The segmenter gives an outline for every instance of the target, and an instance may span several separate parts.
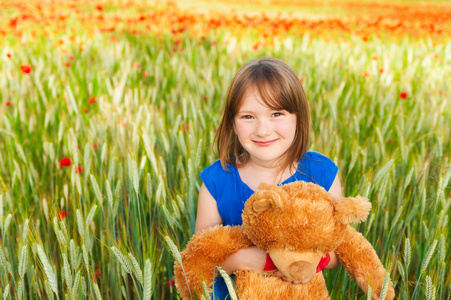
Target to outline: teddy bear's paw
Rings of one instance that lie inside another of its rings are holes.
[[[366,281],[365,282],[364,278],[360,277],[355,277],[355,279],[360,288],[366,293],[364,294],[368,294],[368,285]]]
[[[364,293],[368,295],[368,282],[362,277],[355,277],[355,279],[360,288],[364,291]],[[380,299],[373,291],[372,294],[372,299],[374,300],[378,300]]]

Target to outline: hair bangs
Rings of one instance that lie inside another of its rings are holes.
[[[264,72],[269,70],[260,69],[258,75],[256,76],[251,84],[260,97],[264,105],[274,110],[278,111],[285,110],[291,113],[295,113],[296,107],[291,98],[286,92],[287,88],[282,85],[283,78],[277,78],[277,72],[275,75],[275,70],[270,70],[271,72]]]

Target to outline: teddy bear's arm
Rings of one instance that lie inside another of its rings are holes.
[[[358,284],[363,291],[367,293],[369,284],[371,286],[372,290],[373,299],[379,299],[380,294],[386,272],[379,258],[371,244],[358,232],[350,226],[347,226],[347,230],[343,242],[338,247],[335,252],[340,262],[351,276],[355,278]],[[390,281],[387,295],[385,299],[393,299],[395,295],[392,282]]]
[[[252,244],[245,234],[240,226],[231,227],[229,226],[215,226],[199,233],[195,234],[188,243],[185,249],[181,253],[183,267],[177,262],[175,262],[174,269],[176,288],[183,299],[191,299],[190,292],[194,296],[193,291],[198,295],[202,295],[202,280],[209,286],[213,285],[215,267],[221,264],[227,257],[241,249],[250,247]],[[190,290],[188,288],[187,283],[188,282]]]

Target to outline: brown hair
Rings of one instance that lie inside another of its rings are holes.
[[[274,110],[285,110],[296,115],[296,133],[292,144],[289,149],[285,152],[284,157],[279,163],[280,172],[291,166],[295,161],[299,161],[307,150],[310,132],[310,116],[307,98],[299,79],[293,69],[281,60],[270,57],[263,57],[248,62],[240,68],[232,80],[227,92],[226,102],[222,119],[217,130],[214,141],[214,145],[224,170],[227,170],[227,164],[231,164],[236,167],[243,165],[249,160],[249,154],[241,145],[233,130],[234,120],[242,102],[244,95],[250,88],[254,88],[261,98],[265,105]]]

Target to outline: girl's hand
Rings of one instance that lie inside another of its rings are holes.
[[[239,250],[235,253],[231,255],[223,262],[221,267],[230,275],[237,270],[253,270],[258,272],[262,272],[264,268],[266,261],[266,253],[255,246],[253,246],[248,248]]]
[[[332,269],[338,267],[340,264],[335,253],[336,252],[329,252],[330,258],[330,260],[329,264],[324,268],[327,269]]]

